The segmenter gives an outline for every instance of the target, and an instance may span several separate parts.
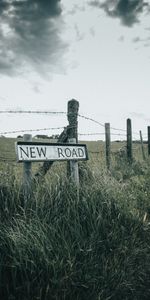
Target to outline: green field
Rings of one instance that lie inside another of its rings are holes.
[[[15,142],[17,141],[21,141],[22,139],[0,137],[0,168],[3,168],[4,166],[9,164],[9,165],[13,166],[16,172],[20,171],[23,167],[19,164],[17,162],[15,150]],[[101,141],[83,141],[81,142],[86,144],[88,149],[89,159],[88,166],[89,164],[90,168],[94,170],[96,166],[100,168],[105,167],[106,163],[105,152],[105,142]],[[115,156],[118,152],[118,150],[119,150],[126,147],[126,143],[124,142],[112,142],[111,145],[111,157],[112,165],[114,164]],[[137,160],[141,161],[143,160],[142,156],[141,145],[139,144],[133,144],[133,157]],[[36,172],[41,164],[35,162],[32,166],[34,171]],[[47,140],[33,139],[34,141],[45,142],[55,142],[52,140]],[[147,155],[147,145],[144,145],[145,151],[146,157]],[[58,168],[58,162],[57,164],[55,163]]]
[[[15,139],[1,138],[0,143],[1,162],[0,167],[0,299],[7,300],[111,300],[150,300],[150,294],[150,168],[150,161],[148,157],[143,162],[140,145],[134,143],[134,159],[131,165],[125,155],[120,155],[118,150],[123,147],[124,143],[112,143],[112,162],[110,170],[106,169],[105,152],[105,144],[101,142],[87,142],[89,154],[89,161],[79,163],[80,185],[78,194],[75,185],[66,176],[66,163],[55,163],[52,168],[42,180],[32,183],[32,191],[30,195],[25,195],[22,186],[22,164],[16,163],[15,150]],[[41,164],[33,163],[33,175]]]

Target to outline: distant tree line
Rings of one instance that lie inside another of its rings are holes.
[[[34,138],[39,139],[58,139],[59,137],[59,135],[57,134],[51,135],[51,136],[40,134],[36,135],[35,134]],[[18,134],[17,138],[23,138],[23,136],[19,135]]]

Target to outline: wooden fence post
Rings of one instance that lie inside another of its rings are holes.
[[[146,127],[148,128],[148,155],[150,155],[150,126]]]
[[[68,136],[68,140],[70,138],[75,138],[76,140],[76,144],[78,141],[78,123],[77,118],[78,118],[79,102],[77,100],[73,99],[69,101],[68,102],[68,112],[67,117],[68,115],[68,120],[69,124],[67,132]]]
[[[28,199],[30,198],[31,194],[31,182],[32,178],[31,173],[31,162],[24,162],[23,165],[23,184],[24,200],[24,206],[25,208]],[[28,134],[24,134],[23,137],[23,141],[27,142],[31,142],[32,140],[32,135]]]
[[[131,119],[127,119],[127,158],[129,162],[132,162],[133,158],[132,149],[132,130]]]
[[[110,170],[111,153],[111,146],[110,131],[110,123],[105,123],[105,141],[106,157],[106,161],[107,169]]]
[[[141,146],[143,161],[144,160],[146,159],[144,149],[143,141],[141,129],[139,132],[140,136]]]
[[[79,173],[78,166],[78,162],[74,160],[73,160],[71,161],[70,162],[70,173],[72,181],[75,182],[76,185],[79,186]],[[74,138],[70,139],[67,141],[71,144],[72,144],[76,143],[76,139]]]
[[[78,124],[77,120],[79,107],[79,103],[77,100],[73,99],[69,101],[68,102],[68,120],[69,124],[67,133],[68,137],[68,142],[71,143],[77,143],[78,139]],[[78,162],[76,161],[69,161],[67,171],[68,169],[68,176],[72,178],[78,187],[79,183],[78,165]]]

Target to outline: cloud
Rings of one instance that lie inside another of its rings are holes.
[[[89,5],[102,9],[106,12],[108,16],[121,19],[122,24],[123,24],[129,27],[138,22],[139,22],[139,14],[143,12],[146,7],[148,11],[149,9],[149,4],[147,1],[141,0],[106,0],[100,1],[102,0],[91,0],[93,1],[89,1]]]
[[[85,11],[85,7],[84,4],[78,4],[80,5],[74,4],[72,10],[71,8],[68,12],[69,15],[74,15],[79,12],[84,12]]]
[[[76,40],[79,41],[83,40],[85,36],[86,35],[82,32],[80,30],[77,24],[76,23],[74,27],[76,34]]]
[[[0,27],[0,73],[10,75],[20,72],[24,70],[28,71],[32,68],[37,72],[42,73],[46,72],[48,68],[55,71],[60,64],[62,55],[66,49],[66,45],[60,38],[61,29],[63,24],[61,16],[61,8],[59,0],[0,0],[0,20],[1,18]]]

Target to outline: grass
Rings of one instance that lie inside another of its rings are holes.
[[[150,163],[148,159],[144,162],[136,160],[130,165],[123,156],[115,156],[110,172],[106,170],[104,161],[97,159],[91,154],[90,161],[86,163],[80,163],[80,198],[77,197],[76,188],[66,177],[66,173],[63,164],[54,166],[53,171],[48,174],[41,183],[34,184],[32,188],[32,195],[25,204],[22,186],[15,168],[9,164],[1,165],[0,179],[0,299],[7,300],[77,300],[150,300],[150,184]]]
[[[142,164],[139,169],[134,167],[134,175],[128,165],[128,177],[117,180],[115,172],[121,172],[121,165],[119,162],[120,169],[114,170],[112,175],[104,169],[95,174],[89,172],[88,166],[85,170],[86,181],[82,180],[79,201],[76,195],[76,189],[66,178],[59,176],[54,183],[50,184],[49,180],[44,180],[41,185],[35,187],[31,198],[24,209],[22,205],[22,191],[10,168],[3,178],[3,184],[1,184],[1,203],[0,212],[1,216],[0,229],[0,299],[28,300],[37,299],[46,300],[53,299],[62,300],[78,299],[113,300],[144,300],[150,298],[150,228],[149,224],[150,210],[149,198],[150,194],[149,182],[150,176],[149,167]],[[7,177],[7,183],[3,185]]]

